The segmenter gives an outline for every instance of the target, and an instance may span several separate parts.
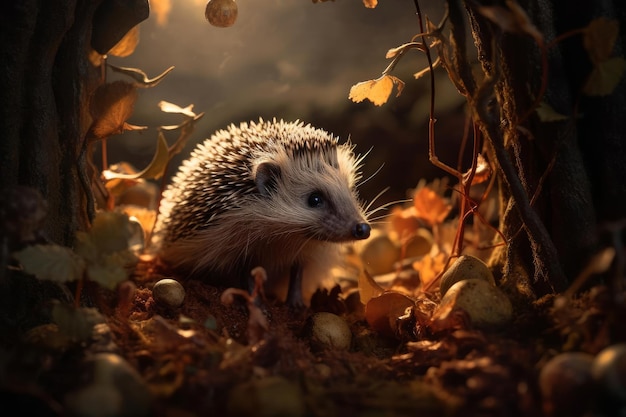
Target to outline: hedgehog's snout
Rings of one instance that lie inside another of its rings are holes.
[[[369,224],[364,222],[362,223],[358,223],[352,227],[352,235],[355,239],[359,239],[359,240],[368,238],[370,235],[371,228]]]

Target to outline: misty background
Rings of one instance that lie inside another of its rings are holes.
[[[224,28],[212,27],[204,17],[205,0],[175,0],[165,20],[160,22],[154,7],[149,18],[140,25],[140,41],[134,53],[127,57],[109,57],[108,62],[116,66],[139,68],[152,78],[172,66],[176,67],[162,82],[153,88],[141,89],[130,124],[150,126],[144,132],[128,132],[110,138],[107,145],[109,163],[128,161],[141,171],[150,161],[154,153],[159,125],[176,124],[182,121],[180,116],[161,112],[157,104],[162,100],[184,107],[193,104],[195,113],[205,113],[184,150],[173,159],[167,174],[171,176],[197,143],[210,136],[214,131],[242,121],[278,118],[304,121],[355,143],[357,154],[371,151],[364,163],[363,171],[365,179],[380,168],[380,172],[360,188],[360,196],[368,202],[383,189],[389,187],[378,203],[403,199],[422,177],[428,180],[444,176],[444,172],[432,166],[428,160],[428,121],[430,90],[428,76],[416,81],[412,75],[428,65],[425,56],[417,51],[406,54],[392,73],[406,83],[402,96],[395,98],[395,89],[386,105],[376,106],[369,102],[355,103],[348,99],[350,87],[359,82],[377,78],[390,62],[385,56],[386,51],[409,41],[420,31],[413,1],[381,0],[375,9],[366,9],[361,0],[340,0],[314,4],[311,0],[238,0],[238,19],[232,27]],[[444,70],[437,68],[436,123],[437,155],[450,165],[456,166],[458,144],[463,134],[463,99],[450,83]],[[439,1],[420,2],[423,14],[438,23],[443,14]],[[117,76],[110,70],[106,76],[112,79]],[[176,136],[167,134],[171,145]]]

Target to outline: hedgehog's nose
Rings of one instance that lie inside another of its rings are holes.
[[[369,224],[367,223],[358,223],[353,227],[352,232],[352,234],[354,238],[359,239],[365,239],[369,237],[370,235],[371,228]]]

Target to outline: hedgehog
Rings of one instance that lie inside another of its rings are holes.
[[[251,269],[261,265],[267,273],[268,287],[279,293],[282,289],[285,302],[303,305],[302,280],[318,283],[328,276],[337,261],[341,244],[369,238],[371,228],[356,189],[361,176],[359,171],[364,157],[355,155],[351,142],[340,143],[338,137],[300,121],[291,122],[259,119],[259,122],[244,122],[218,131],[197,146],[183,163],[163,193],[154,234],[158,258],[169,267],[192,277],[198,276],[222,284],[249,285]]]

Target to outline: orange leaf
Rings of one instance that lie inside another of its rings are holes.
[[[363,269],[362,269],[358,279],[359,294],[361,303],[366,304],[373,298],[378,296],[384,292],[384,289],[371,277],[369,273]]]
[[[392,337],[396,335],[397,324],[396,326],[397,319],[405,314],[407,308],[415,306],[415,301],[403,294],[397,292],[389,291],[371,299],[365,306],[365,318],[371,328],[387,336]]]
[[[388,75],[384,75],[377,79],[361,82],[353,86],[350,90],[349,99],[357,103],[367,99],[375,105],[379,106],[386,103],[393,89],[394,84],[396,84],[398,88],[397,96],[401,94],[404,84],[401,80],[396,77]]]
[[[475,185],[487,181],[490,177],[492,173],[491,167],[484,157],[480,153],[477,156],[477,164],[476,169],[473,176],[471,185]],[[470,174],[469,170],[463,175],[464,183],[466,183]]]
[[[416,216],[433,225],[442,223],[443,221],[451,211],[452,207],[447,201],[429,187],[422,187],[415,193],[413,201],[416,212]]]
[[[374,8],[377,6],[378,2],[378,0],[363,0],[363,3],[366,8]]]
[[[134,51],[139,41],[139,25],[136,25],[127,32],[122,39],[108,51],[107,55],[115,56],[120,57],[125,57],[131,55]]]
[[[414,208],[403,209],[399,207],[393,207],[391,214],[390,219],[393,230],[402,238],[413,236],[420,226],[421,226],[419,221],[416,217]]]

